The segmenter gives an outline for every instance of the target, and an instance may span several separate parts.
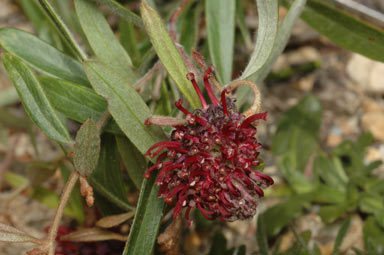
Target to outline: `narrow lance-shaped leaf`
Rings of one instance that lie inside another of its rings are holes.
[[[101,147],[99,159],[97,166],[93,171],[89,179],[90,182],[97,192],[116,206],[127,211],[134,209],[134,207],[129,204],[127,200],[126,192],[123,181],[122,173],[120,169],[120,162],[115,139],[111,134],[103,134],[101,140]],[[96,202],[103,213],[108,213],[118,211],[111,208],[110,203],[104,203],[96,198]],[[115,207],[114,209],[119,209]]]
[[[333,253],[334,254],[336,255],[339,254],[339,250],[342,244],[343,240],[344,240],[349,229],[351,223],[351,219],[349,218],[342,224],[337,235],[334,246]]]
[[[293,26],[303,11],[307,0],[295,0],[289,9],[289,10],[281,25],[278,28],[277,35],[274,42],[272,51],[268,58],[264,63],[261,68],[259,68],[257,72],[246,79],[248,79],[258,83],[262,82],[269,73],[277,59],[280,56],[289,40]],[[249,96],[250,90],[248,87],[240,87],[237,93],[238,104],[241,105],[246,101]]]
[[[234,43],[236,2],[233,0],[206,0],[205,5],[207,28],[207,33],[210,56],[214,66],[217,68],[219,79],[222,83],[228,83],[232,77],[233,59]]]
[[[137,188],[140,189],[143,179],[143,175],[147,167],[147,163],[144,156],[140,153],[132,143],[125,137],[116,136],[116,139],[119,151],[124,163],[127,170],[129,176]]]
[[[124,250],[123,255],[151,255],[160,225],[160,221],[163,215],[164,201],[161,199],[157,198],[158,188],[155,184],[156,175],[152,175],[150,179],[144,179],[141,190],[135,218]]]
[[[257,37],[256,45],[252,54],[249,62],[242,75],[243,80],[244,79],[250,76],[260,69],[264,65],[271,53],[273,48],[275,39],[276,39],[279,16],[278,13],[278,0],[257,0],[258,15],[259,19]]]
[[[131,60],[128,54],[124,49],[115,36],[107,21],[94,2],[86,0],[75,0],[76,12],[83,30],[93,51],[97,57],[107,64],[113,67],[123,74],[129,82],[128,84],[132,84],[137,80],[131,68],[132,64]]]
[[[92,118],[94,120],[99,120],[107,108],[107,103],[104,98],[96,94],[93,90],[77,84],[50,77],[40,76],[38,78],[45,91],[48,98],[54,108],[69,118],[81,123],[85,122],[88,118]],[[105,125],[104,130],[115,134],[122,134],[122,132],[114,121],[110,121]]]
[[[43,41],[42,41],[33,35],[18,29],[10,28],[2,28],[0,31],[0,46],[10,53],[20,58],[35,69],[47,75],[74,82],[80,84],[89,86],[89,83],[80,63]]]
[[[38,241],[37,239],[20,230],[10,226],[0,223],[0,241],[7,242],[33,242],[37,243]]]
[[[92,119],[88,119],[81,127],[78,132],[76,136],[76,141],[73,158],[75,167],[78,172],[83,176],[89,176],[97,165],[99,157],[100,149],[100,138],[99,131],[95,123]]]
[[[65,235],[60,237],[60,240],[74,242],[97,242],[101,241],[114,240],[125,241],[127,237],[121,235],[114,232],[98,228],[83,228],[85,229],[78,230]]]
[[[143,27],[143,23],[140,17],[136,14],[125,7],[121,5],[121,4],[114,0],[92,0],[94,1],[102,3],[109,8],[114,12],[127,21],[139,27]]]
[[[303,20],[319,32],[327,37],[336,44],[344,48],[361,54],[375,60],[384,62],[384,41],[384,31],[383,29],[367,23],[339,8],[328,1],[309,0],[302,16]]]
[[[257,229],[257,231],[256,235],[259,248],[260,255],[267,255],[269,254],[268,250],[267,233],[266,235],[264,215],[262,214],[258,216]]]
[[[66,128],[56,114],[53,108],[47,98],[41,86],[31,70],[15,56],[9,54],[5,54],[2,59],[4,65],[17,91],[26,111],[35,124],[49,137],[59,142],[66,143],[71,143],[72,140]]]
[[[144,24],[146,30],[156,51],[156,52],[162,63],[176,84],[179,89],[192,106],[194,108],[201,108],[201,105],[195,92],[192,85],[190,83],[186,78],[188,71],[181,56],[180,55],[174,43],[169,35],[161,18],[155,10],[144,1],[141,3],[141,14]]]
[[[107,99],[109,111],[119,126],[130,140],[137,148],[143,154],[147,151],[149,147],[158,142],[167,138],[159,127],[144,125],[145,120],[151,116],[151,113],[148,107],[140,96],[128,83],[121,74],[110,67],[98,61],[87,61],[85,64],[85,70],[96,92],[100,95]]]

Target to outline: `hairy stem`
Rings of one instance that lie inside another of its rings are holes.
[[[59,204],[56,210],[55,216],[49,231],[47,240],[49,246],[48,255],[54,255],[55,251],[55,244],[54,244],[57,234],[59,225],[64,212],[65,207],[69,199],[73,189],[76,183],[79,178],[79,174],[77,171],[73,171],[64,188],[61,197]]]
[[[61,36],[65,39],[74,52],[79,56],[81,60],[83,60],[87,59],[87,57],[86,53],[82,50],[67,27],[64,22],[56,12],[48,1],[49,0],[39,0],[39,2],[42,7],[47,13],[60,32]]]

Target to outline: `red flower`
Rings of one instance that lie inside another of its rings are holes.
[[[181,100],[176,102],[176,107],[186,115],[185,120],[156,117],[152,117],[146,121],[146,124],[172,125],[174,129],[171,135],[171,141],[160,142],[154,145],[147,151],[146,155],[152,158],[157,157],[156,163],[146,171],[144,177],[148,179],[152,171],[159,169],[156,181],[156,185],[160,186],[158,196],[164,199],[166,203],[172,203],[175,197],[174,218],[178,217],[182,209],[186,208],[185,216],[190,224],[189,213],[192,208],[198,208],[207,219],[219,218],[224,221],[231,221],[247,219],[255,215],[259,197],[264,196],[263,189],[273,184],[272,178],[256,170],[262,161],[258,158],[261,145],[255,137],[256,128],[251,124],[257,120],[266,119],[267,113],[259,113],[247,117],[243,114],[237,112],[235,105],[235,99],[227,97],[228,89],[224,89],[221,94],[221,103],[216,97],[213,92],[209,81],[213,68],[209,67],[204,74],[205,88],[212,104],[207,104],[197,84],[193,73],[188,73],[187,77],[192,83],[201,101],[203,108],[190,112],[182,106]]]

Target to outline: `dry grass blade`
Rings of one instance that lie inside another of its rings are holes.
[[[116,233],[98,228],[85,228],[87,229],[82,229],[63,236],[60,238],[62,241],[83,242],[96,242],[100,241],[113,240],[126,241],[127,237]]]
[[[98,221],[96,222],[96,226],[103,228],[109,228],[117,226],[133,217],[135,215],[135,211],[133,211],[126,213],[122,214],[107,216],[102,218]]]

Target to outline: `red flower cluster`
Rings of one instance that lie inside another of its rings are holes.
[[[228,92],[225,88],[221,94],[221,102],[217,99],[212,90],[210,82],[210,78],[213,68],[209,67],[204,74],[205,88],[212,104],[207,104],[197,84],[193,73],[188,73],[187,77],[192,83],[201,101],[203,108],[190,112],[182,106],[181,99],[176,103],[176,107],[186,115],[186,125],[175,125],[171,137],[171,141],[160,142],[154,145],[147,151],[146,155],[153,158],[157,157],[156,163],[146,171],[145,175],[148,179],[152,171],[159,169],[156,181],[156,185],[160,186],[158,197],[164,198],[166,203],[172,203],[175,197],[174,218],[178,217],[184,207],[186,208],[185,216],[189,223],[189,213],[192,208],[198,208],[207,219],[219,218],[224,221],[231,221],[247,219],[255,215],[259,197],[264,196],[263,189],[273,184],[272,178],[254,169],[260,165],[259,152],[261,145],[255,137],[256,129],[252,124],[255,120],[266,119],[267,112],[252,115],[246,118],[243,114],[238,113],[234,104],[235,99],[225,97]]]

